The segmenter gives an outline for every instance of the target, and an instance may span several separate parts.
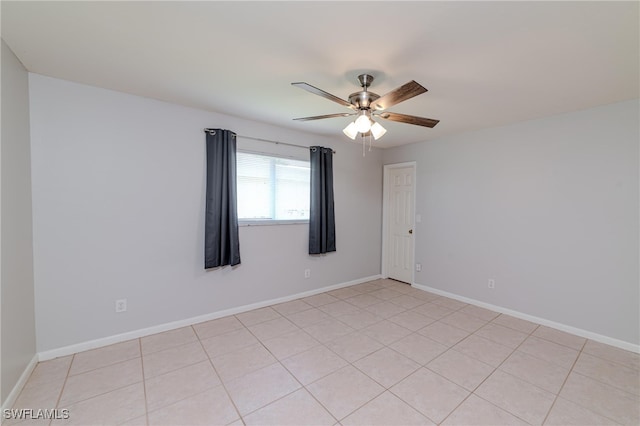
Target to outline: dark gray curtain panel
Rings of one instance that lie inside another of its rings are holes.
[[[230,131],[221,129],[206,129],[206,152],[207,158],[206,197],[205,238],[205,269],[228,265],[236,265],[241,263],[240,255],[237,210],[236,159],[236,134]]]
[[[318,146],[314,146],[310,148],[310,168],[311,172],[310,181],[310,208],[309,231],[309,254],[318,254],[336,251],[333,181],[332,149]]]

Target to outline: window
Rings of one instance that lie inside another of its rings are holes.
[[[267,221],[308,221],[309,217],[310,179],[310,162],[247,152],[237,152],[237,191],[238,219],[245,222],[254,221],[258,222]]]

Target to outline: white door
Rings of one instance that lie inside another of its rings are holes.
[[[388,168],[387,192],[388,196],[386,203],[388,236],[387,241],[387,277],[412,284],[412,267],[414,256],[413,252],[414,202],[414,167]]]

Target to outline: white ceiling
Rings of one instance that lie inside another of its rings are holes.
[[[370,90],[381,95],[413,79],[430,90],[388,110],[442,120],[434,129],[382,120],[389,132],[375,144],[385,147],[427,140],[445,135],[512,123],[639,97],[639,2],[339,2],[317,1],[283,2],[113,2],[1,1],[1,36],[27,68],[32,72],[300,130],[347,139],[341,131],[350,118],[336,118],[310,122],[293,122],[292,118],[350,111],[339,105],[289,85],[300,80],[343,98],[360,89],[355,76],[366,71],[376,78]]]

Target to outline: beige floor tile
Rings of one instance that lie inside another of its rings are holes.
[[[383,348],[353,363],[354,366],[387,389],[394,385],[418,369],[420,365],[414,361],[391,349],[387,348]]]
[[[439,320],[455,312],[455,311],[444,306],[438,305],[434,303],[429,302],[412,309],[414,311],[423,315],[430,317],[434,319]]]
[[[433,293],[428,292],[426,291],[411,287],[411,288],[407,289],[404,293],[412,296],[418,298],[427,302],[431,302],[441,297]]]
[[[51,425],[110,425],[123,423],[128,420],[133,419],[145,414],[144,391],[143,385],[141,382],[102,394],[93,397],[71,405],[60,404],[69,410],[69,418],[65,420],[54,420]]]
[[[306,327],[320,322],[331,318],[329,315],[316,308],[306,310],[288,315],[287,318],[299,327]]]
[[[188,397],[177,402],[153,411],[148,414],[150,426],[159,425],[175,426],[176,425],[189,425],[193,426],[198,425],[208,426],[219,425],[226,425],[240,418],[236,410],[222,385],[195,395]]]
[[[573,369],[573,371],[589,377],[622,390],[636,395],[640,395],[640,371],[609,361],[587,354],[581,353]]]
[[[442,344],[448,347],[451,347],[464,339],[471,334],[466,331],[442,322],[441,321],[437,321],[419,330],[418,333]]]
[[[336,419],[323,407],[304,389],[300,389],[250,414],[243,419],[247,426],[253,425],[262,426],[320,426],[324,425],[329,426],[336,424]]]
[[[531,335],[560,344],[571,348],[580,351],[586,342],[585,338],[571,334],[565,332],[541,325]]]
[[[225,382],[235,379],[253,371],[257,370],[277,362],[270,352],[262,344],[254,344],[226,354],[216,357],[211,360],[220,378]]]
[[[290,333],[285,334],[263,341],[264,346],[278,359],[281,360],[305,351],[320,344],[320,343],[303,330],[298,329]]]
[[[427,368],[437,373],[470,391],[472,391],[476,388],[494,371],[494,367],[458,352],[454,350],[449,350],[426,365]]]
[[[146,379],[188,366],[208,359],[208,358],[199,340],[194,342],[148,354],[143,357],[143,368]]]
[[[277,363],[248,374],[232,381],[227,384],[227,389],[240,414],[244,416],[281,398],[293,392],[302,386],[281,364]]]
[[[491,323],[488,323],[477,331],[474,334],[500,344],[507,347],[514,349],[522,343],[526,339],[528,335],[510,328]]]
[[[338,301],[339,299],[326,293],[323,293],[304,298],[302,300],[312,306],[317,307]]]
[[[425,368],[421,368],[411,375],[390,389],[399,398],[426,416],[432,421],[436,423],[442,422],[470,393],[461,387],[447,380],[441,376]]]
[[[560,366],[541,359],[517,350],[499,367],[501,370],[552,393],[557,394],[569,373],[569,369]]]
[[[492,321],[493,323],[505,326],[528,334],[533,332],[538,326],[538,324],[504,314],[501,314]]]
[[[362,294],[345,299],[345,301],[357,307],[361,308],[365,308],[375,304],[380,303],[380,299],[374,297],[366,293],[367,294]]]
[[[228,316],[205,322],[196,324],[193,327],[197,335],[201,340],[243,328],[245,326],[234,316]]]
[[[119,426],[146,426],[148,425],[147,420],[147,414],[131,419],[119,424]]]
[[[435,341],[415,333],[413,333],[391,344],[390,347],[396,351],[406,356],[421,365],[424,365],[447,350],[447,347]]]
[[[519,350],[544,360],[561,366],[565,368],[571,368],[576,360],[579,352],[565,346],[561,345],[542,339],[530,335],[518,348]]]
[[[628,351],[608,345],[590,340],[588,340],[584,347],[583,352],[611,361],[621,364],[627,367],[637,369],[635,370],[640,370],[640,354]]]
[[[60,395],[64,384],[64,379],[56,381],[48,382],[33,386],[25,386],[20,393],[12,408],[19,409],[52,409],[56,407]]]
[[[207,353],[212,358],[223,354],[228,353],[259,342],[245,327],[234,331],[209,338],[201,341],[203,346]]]
[[[560,392],[560,396],[566,399],[605,417],[610,418],[621,424],[628,425],[635,425],[640,424],[640,398],[636,395],[631,394],[577,373],[572,372]]]
[[[567,426],[605,425],[613,425],[617,423],[610,419],[606,418],[563,398],[557,398],[544,424],[546,425]]]
[[[356,410],[383,392],[385,389],[354,367],[349,365],[323,378],[308,386],[307,388],[322,405],[336,418],[340,420]]]
[[[242,426],[241,412],[247,424],[433,424],[521,424],[526,421],[536,424],[640,424],[640,355],[434,294],[388,279],[373,281],[145,337],[38,364],[15,403],[16,408],[55,408],[57,399],[62,399],[58,407],[74,409],[69,424],[112,424],[135,425],[158,424],[220,424]],[[10,420],[6,426],[50,423]]]
[[[270,307],[265,307],[241,313],[236,315],[236,318],[242,322],[247,327],[266,321],[278,318],[281,316],[279,313]]]
[[[464,313],[460,312],[455,312],[442,318],[440,321],[447,324],[451,325],[469,332],[475,332],[487,323],[486,321]]]
[[[267,321],[248,327],[251,333],[261,341],[298,330],[298,326],[297,326],[287,319],[283,317],[281,317]]]
[[[531,424],[542,424],[551,406],[555,399],[555,395],[500,370],[496,370],[488,379],[483,382],[475,392],[475,394],[484,399],[520,418]]]
[[[26,387],[33,386],[38,386],[45,383],[58,382],[64,381],[68,374],[72,360],[74,356],[71,355],[37,363],[34,369],[27,382]]]
[[[354,362],[361,358],[370,354],[382,348],[384,346],[377,341],[359,332],[354,332],[329,342],[324,345],[337,354],[348,362]]]
[[[385,319],[396,315],[400,313],[405,311],[406,309],[398,305],[392,303],[388,301],[383,301],[376,304],[370,305],[364,308],[365,310]]]
[[[350,287],[345,287],[347,288],[336,289],[338,290],[329,291],[328,294],[337,298],[341,299],[345,299],[356,296],[361,294],[360,292]]]
[[[419,306],[423,305],[426,301],[409,295],[403,294],[403,295],[387,300],[390,302],[398,305],[406,309],[412,309]]]
[[[448,298],[444,296],[434,300],[432,303],[434,303],[438,305],[446,307],[453,310],[458,310],[466,306],[467,306],[467,304],[463,302],[454,299]]]
[[[306,351],[283,360],[282,364],[304,385],[311,383],[347,365],[346,361],[324,346],[317,346]]]
[[[313,307],[302,300],[299,299],[291,301],[271,306],[274,309],[282,315],[286,316],[289,315],[306,310],[310,309]]]
[[[399,325],[412,331],[416,331],[423,328],[428,325],[434,322],[434,319],[423,315],[413,311],[406,311],[387,319]]]
[[[349,314],[337,316],[335,318],[344,323],[357,330],[367,327],[383,320],[383,318],[377,316],[370,312],[362,310],[357,311]]]
[[[417,425],[436,425],[413,408],[388,391],[387,391],[366,404],[344,419],[341,424],[345,426],[377,426],[400,425],[406,426]]]
[[[372,281],[370,282],[369,282],[353,286],[354,290],[359,291],[362,293],[367,293],[378,290],[384,288],[384,286],[378,281]]]
[[[384,320],[361,330],[361,332],[385,345],[388,345],[412,333],[411,331],[392,322],[387,320]]]
[[[98,368],[104,367],[141,356],[140,347],[140,341],[137,339],[115,344],[100,348],[79,353],[74,356],[69,375],[74,375],[86,372]]]
[[[359,308],[353,305],[342,300],[323,305],[317,308],[321,310],[331,316],[336,317],[342,315],[353,314],[359,312],[360,310]]]
[[[52,420],[50,419],[38,418],[35,414],[32,416],[27,418],[27,413],[23,414],[14,414],[18,418],[3,419],[2,425],[5,426],[49,426]],[[11,414],[7,414],[7,416],[11,416]],[[63,414],[59,414],[59,416],[63,416]]]
[[[336,319],[330,318],[304,328],[304,330],[317,340],[323,343],[333,340],[354,331],[354,329]]]
[[[62,393],[60,401],[60,406],[68,406],[76,402],[80,401],[130,385],[143,380],[141,359],[138,358],[101,368],[77,375],[68,378]]]
[[[192,342],[198,339],[192,327],[189,326],[152,335],[141,338],[142,354],[147,354]]]
[[[153,411],[204,391],[218,386],[221,384],[220,380],[214,370],[209,361],[206,361],[145,380],[145,385],[148,411]]]
[[[494,319],[501,314],[500,313],[487,309],[483,308],[473,305],[467,305],[460,309],[459,312],[473,316],[485,321],[490,321]]]
[[[470,335],[452,348],[466,355],[476,359],[492,366],[497,367],[512,353],[512,349],[475,335]]]
[[[442,424],[454,426],[464,425],[469,426],[504,426],[525,425],[529,424],[520,419],[492,404],[472,394],[457,408],[447,418]]]
[[[382,300],[389,300],[403,295],[403,293],[398,292],[394,290],[387,288],[383,288],[369,293],[372,296]]]

